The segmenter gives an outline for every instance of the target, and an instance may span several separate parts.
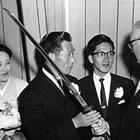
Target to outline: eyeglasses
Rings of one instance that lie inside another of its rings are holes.
[[[115,52],[113,51],[109,51],[111,52],[96,52],[91,54],[94,55],[98,55],[96,56],[100,59],[104,59],[106,55],[107,56],[110,58],[112,58],[114,56]]]
[[[140,38],[138,38],[133,40],[132,40],[128,42],[128,47],[131,49],[133,49],[133,42],[138,41],[136,40],[140,40]]]

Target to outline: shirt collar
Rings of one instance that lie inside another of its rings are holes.
[[[42,68],[43,73],[50,79],[52,80],[56,80],[56,78],[46,70],[44,69],[46,68]]]
[[[101,78],[104,78],[106,80],[111,78],[111,73],[109,72],[103,77]],[[98,80],[102,77],[99,77],[94,71],[93,74],[93,79]]]

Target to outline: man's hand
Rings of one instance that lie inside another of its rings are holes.
[[[97,111],[93,110],[85,114],[82,113],[82,112],[77,115],[76,117],[72,118],[72,120],[74,124],[75,128],[84,127],[86,127],[96,123],[100,120],[99,119],[101,116]]]
[[[109,129],[109,124],[102,118],[100,118],[98,122],[99,123],[93,123],[91,126],[93,127],[91,129],[93,134],[96,135],[101,135],[107,132],[108,133],[110,134]]]

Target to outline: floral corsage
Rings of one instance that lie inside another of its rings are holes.
[[[122,98],[123,94],[124,96],[124,91],[122,87],[118,87],[120,88],[116,88],[114,95],[116,98]]]
[[[11,105],[10,103],[6,102],[0,102],[0,129],[4,129],[5,127],[5,129],[10,127],[15,126],[20,123],[20,116],[17,108]]]
[[[114,95],[116,98],[122,98],[124,94],[124,91],[122,87],[120,87],[116,89]],[[126,100],[122,99],[118,102],[118,105],[121,104],[125,103],[125,101]]]
[[[71,83],[78,93],[80,96],[81,91],[80,93],[79,86],[77,84],[73,83]]]

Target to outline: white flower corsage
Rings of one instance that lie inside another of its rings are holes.
[[[118,87],[120,88],[116,88],[114,95],[116,98],[122,98],[122,97],[124,93],[124,91],[122,87]]]
[[[6,102],[0,102],[0,129],[14,126],[20,123],[20,116],[17,108],[16,107],[11,105],[10,103]]]
[[[73,83],[71,83],[76,90],[79,94],[79,96],[81,92],[79,90],[79,86],[77,84]]]

